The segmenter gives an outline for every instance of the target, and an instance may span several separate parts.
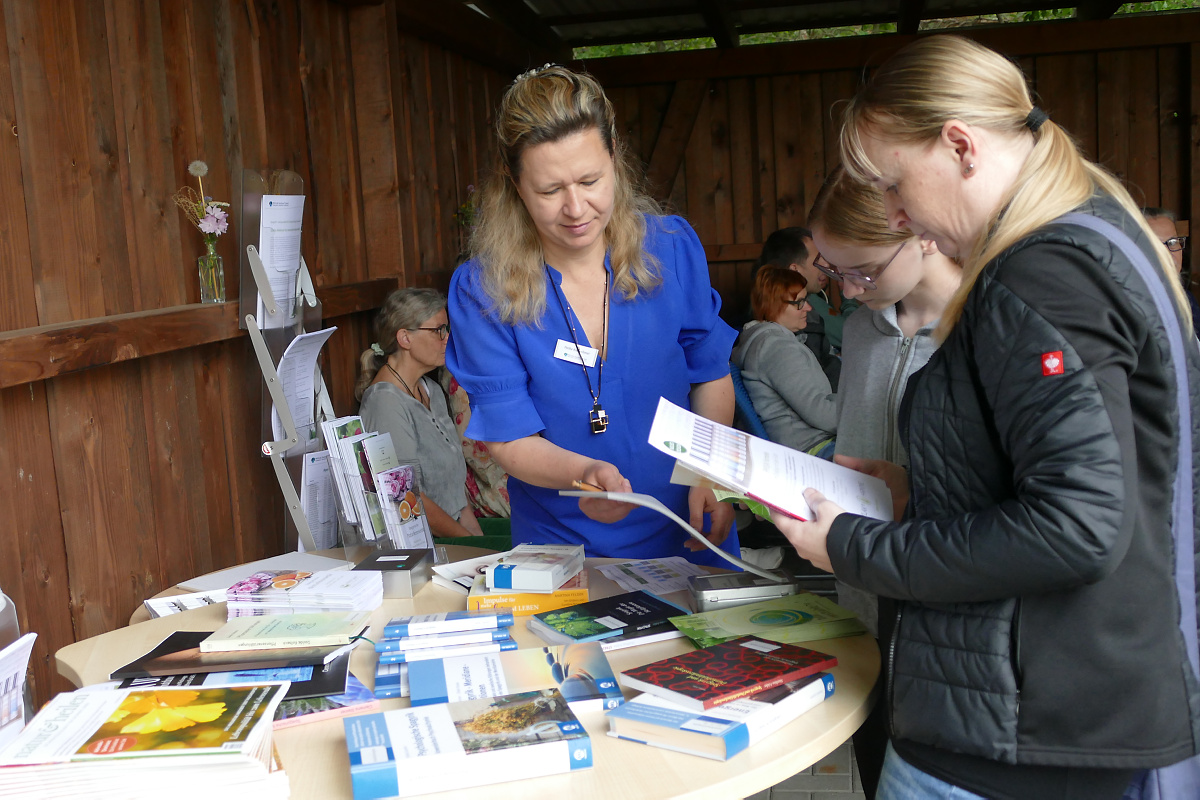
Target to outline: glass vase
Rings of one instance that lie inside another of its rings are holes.
[[[206,252],[197,259],[200,288],[200,299],[202,303],[220,303],[225,302],[225,287],[222,255],[217,254],[215,247],[215,240],[205,242]]]

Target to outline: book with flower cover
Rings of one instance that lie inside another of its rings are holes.
[[[347,718],[344,722],[354,800],[412,796],[582,770],[592,767],[592,745],[588,734],[558,690],[544,690],[459,702],[419,706]]]
[[[400,549],[430,549],[434,546],[431,533],[421,498],[419,465],[399,463],[390,434],[382,431],[378,436],[365,440],[362,445],[387,533],[394,547]]]
[[[685,709],[701,711],[758,694],[788,682],[831,669],[837,665],[836,657],[794,645],[776,643],[756,637],[746,636],[627,670],[620,675],[622,685],[659,696]]]
[[[830,673],[818,673],[763,692],[750,699],[743,699],[702,711],[683,709],[664,699],[648,693],[640,694],[632,700],[607,712],[610,736],[718,760],[726,760],[765,738],[818,705],[833,694],[836,682]]]
[[[122,689],[67,692],[56,695],[0,755],[0,796],[38,798],[75,796],[168,797],[176,795],[181,781],[201,779],[206,790],[218,797],[221,790],[235,789],[259,797],[285,796],[272,792],[272,718],[287,689],[287,682],[258,685],[193,688]],[[80,789],[80,781],[86,781],[86,792]]]
[[[226,590],[228,620],[244,616],[258,616],[270,614],[311,613],[342,611],[372,611],[383,603],[383,579],[379,572],[333,570],[312,572],[288,570],[262,570],[235,583]]]

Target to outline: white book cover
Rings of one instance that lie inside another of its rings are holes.
[[[487,588],[492,590],[499,589],[538,592],[552,592],[580,571],[584,564],[584,546],[580,545],[521,544],[511,550],[501,562],[485,568]]]
[[[371,431],[343,438],[338,443],[345,477],[359,523],[361,532],[366,538],[375,539],[386,532],[370,472],[361,443],[367,439],[377,437],[379,432]]]
[[[321,428],[325,438],[326,448],[329,452],[331,471],[343,516],[348,523],[354,524],[358,521],[355,508],[346,480],[344,467],[342,463],[341,451],[338,445],[339,440],[345,437],[363,433],[361,417],[354,415],[321,422]]]
[[[433,569],[433,582],[438,585],[458,592],[465,596],[469,594],[476,576],[486,576],[486,568],[500,562],[512,551],[505,551],[446,564],[434,564]]]
[[[850,513],[885,520],[892,520],[892,498],[886,485],[882,480],[716,423],[660,398],[649,436],[649,445],[674,458],[685,468],[720,486],[748,496],[801,520],[811,519],[812,512],[803,496],[803,489],[813,488]]]

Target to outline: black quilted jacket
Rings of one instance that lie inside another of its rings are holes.
[[[1145,285],[1125,258],[1098,233],[1059,224],[1042,229],[1018,243],[987,267],[970,294],[960,322],[926,367],[910,381],[902,417],[910,463],[911,498],[905,522],[885,523],[845,514],[835,520],[827,543],[837,576],[849,583],[898,600],[896,630],[882,645],[892,670],[885,698],[894,738],[1007,763],[1092,767],[1152,767],[1173,763],[1195,753],[1200,742],[1200,688],[1185,660],[1174,574],[1170,519],[1178,414],[1166,337]],[[1103,217],[1127,232],[1149,254],[1158,244],[1148,241],[1114,201],[1104,198],[1078,210]],[[1188,332],[1193,428],[1200,426],[1200,352]],[[1193,451],[1200,454],[1200,431],[1192,430]]]

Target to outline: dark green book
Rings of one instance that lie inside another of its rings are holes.
[[[539,613],[529,618],[528,627],[548,644],[565,644],[604,639],[647,629],[664,622],[671,617],[691,612],[650,593],[641,590],[593,600],[561,609]]]

